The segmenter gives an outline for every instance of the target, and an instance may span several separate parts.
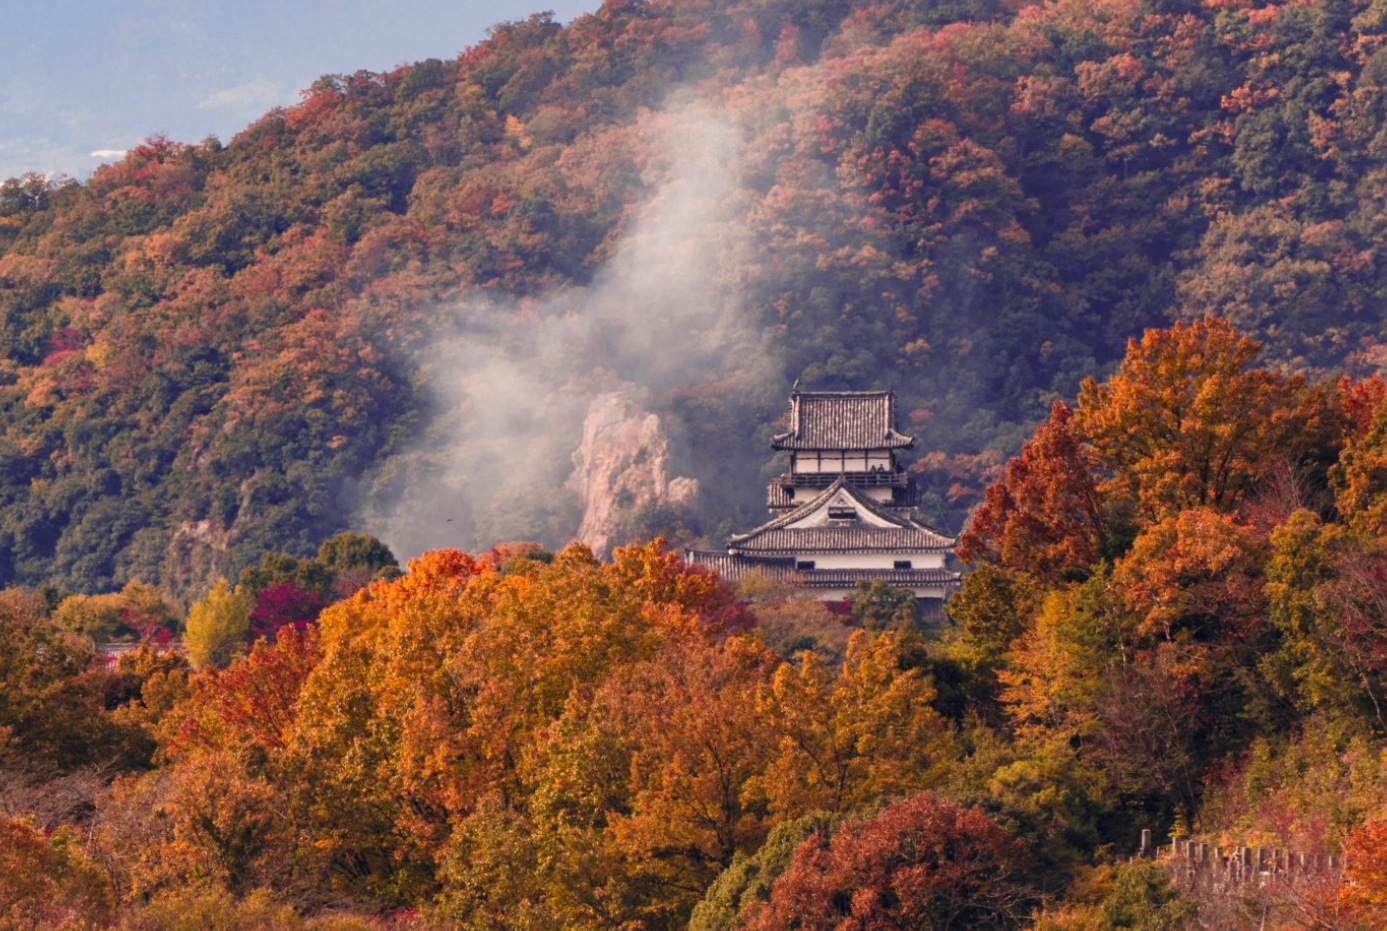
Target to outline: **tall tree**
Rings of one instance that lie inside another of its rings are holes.
[[[937,775],[949,741],[945,726],[930,704],[936,692],[920,668],[901,669],[901,647],[911,636],[906,632],[871,633],[860,631],[851,638],[842,671],[835,676],[819,655],[803,652],[795,663],[779,667],[760,704],[779,745],[771,767],[757,779],[757,791],[763,793],[773,812],[782,817],[796,817],[816,810],[851,811],[880,797],[927,787]]]
[[[189,660],[195,669],[223,668],[244,651],[252,605],[242,591],[234,590],[223,577],[216,584],[206,597],[192,606],[189,612],[184,638]]]
[[[1003,477],[987,488],[984,501],[959,539],[958,556],[968,563],[987,561],[1029,573],[1047,583],[1084,570],[1097,560],[1104,523],[1101,499],[1097,489],[1097,462],[1074,429],[1072,409],[1058,399],[1052,406],[1049,417],[1008,464]]]
[[[1102,384],[1090,378],[1081,385],[1076,427],[1088,438],[1100,464],[1111,472],[1103,490],[1130,500],[1145,516],[1158,519],[1195,505],[1233,512],[1280,462],[1296,463],[1333,445],[1340,432],[1339,414],[1324,388],[1307,387],[1304,378],[1254,366],[1260,347],[1220,318],[1206,318],[1187,325],[1178,322],[1169,329],[1150,329],[1128,343],[1127,353],[1116,374]]]
[[[1387,535],[1387,404],[1373,402],[1374,387],[1370,381],[1367,387],[1345,394],[1356,430],[1346,444],[1338,461],[1331,470],[1331,480],[1337,508],[1350,527],[1364,540],[1372,540]]]

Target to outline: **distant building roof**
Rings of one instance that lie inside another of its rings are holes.
[[[840,476],[815,497],[747,533],[733,535],[728,540],[728,549],[737,554],[781,555],[809,553],[883,551],[911,552],[949,550],[955,541],[872,499],[857,488],[844,476]],[[792,527],[813,517],[815,513],[827,509],[830,500],[845,498],[851,501],[854,509],[872,516],[877,520],[833,520],[823,525]]]
[[[790,431],[773,437],[772,448],[787,450],[856,450],[905,448],[913,446],[915,438],[899,433],[895,428],[894,395],[889,391],[839,392],[802,392],[796,389],[790,399]]]

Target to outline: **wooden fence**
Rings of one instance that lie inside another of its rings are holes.
[[[1204,888],[1230,891],[1246,885],[1282,886],[1339,877],[1344,873],[1344,858],[1340,856],[1311,854],[1273,847],[1237,846],[1214,846],[1188,839],[1177,838],[1164,845],[1153,846],[1151,830],[1142,830],[1141,846],[1135,858],[1154,858],[1168,870],[1177,884],[1185,888]]]

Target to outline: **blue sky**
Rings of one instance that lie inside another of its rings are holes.
[[[196,142],[214,134],[225,141],[271,107],[296,102],[300,90],[322,74],[385,69],[430,57],[446,59],[484,38],[488,26],[551,9],[562,22],[598,7],[598,0],[199,0],[48,0],[10,3],[2,18],[7,50],[0,57],[0,179],[32,171],[85,177],[101,163],[111,161],[147,136],[161,132],[179,141]]]

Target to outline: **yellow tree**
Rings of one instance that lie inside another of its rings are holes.
[[[947,729],[931,704],[936,691],[920,670],[899,668],[903,633],[858,631],[850,640],[843,668],[835,677],[820,657],[806,651],[796,663],[780,667],[759,703],[777,739],[776,754],[767,772],[753,783],[752,790],[762,793],[776,818],[793,818],[815,810],[850,811],[880,799],[930,786],[948,749]]]
[[[98,643],[118,637],[133,638],[148,638],[161,629],[172,627],[178,617],[178,610],[168,597],[152,586],[137,580],[130,580],[120,592],[100,595],[72,595],[62,601],[54,613],[54,621],[63,628],[90,637]]]
[[[242,592],[234,591],[223,577],[204,599],[194,604],[190,610],[184,639],[190,663],[197,669],[224,667],[244,651],[251,607],[249,600]]]
[[[751,853],[764,838],[769,827],[765,809],[744,791],[749,781],[766,770],[775,744],[756,706],[758,690],[766,686],[778,661],[761,645],[742,637],[715,643],[697,640],[673,644],[654,658],[611,680],[600,695],[630,746],[631,811],[609,817],[610,833],[633,881],[660,889],[654,902],[657,913],[687,915],[704,890],[738,853]]]
[[[431,553],[412,563],[403,579],[374,585],[321,615],[324,659],[305,684],[290,746],[315,797],[309,815],[319,846],[345,885],[386,895],[430,889],[435,866],[442,859],[448,915],[456,920],[471,899],[466,890],[486,888],[487,846],[506,830],[538,831],[550,855],[579,863],[591,844],[601,844],[609,798],[624,798],[629,771],[615,788],[596,770],[605,758],[583,745],[561,757],[600,786],[586,821],[567,834],[536,823],[548,760],[566,740],[583,742],[585,717],[596,693],[614,676],[650,660],[668,643],[714,637],[733,606],[728,590],[713,577],[688,570],[677,557],[655,544],[620,549],[611,564],[599,563],[585,547],[569,547],[551,560],[517,560],[504,572],[459,553]],[[518,890],[551,887],[535,876],[507,885]],[[573,800],[544,802],[568,819]],[[533,854],[531,845],[516,849],[517,864]]]
[[[1387,535],[1387,404],[1377,404],[1363,420],[1367,421],[1366,429],[1354,431],[1330,474],[1336,505],[1351,529],[1364,540],[1373,540]]]
[[[765,806],[744,792],[748,782],[767,768],[774,746],[756,706],[758,690],[768,683],[777,659],[757,641],[738,636],[721,639],[695,637],[672,639],[648,659],[618,669],[592,696],[582,689],[571,693],[564,714],[533,744],[525,777],[532,838],[553,862],[543,877],[544,898],[559,924],[567,928],[597,928],[628,921],[659,928],[682,923],[704,888],[739,854],[754,851],[769,830]],[[480,887],[486,867],[466,870],[470,887]]]
[[[1077,590],[1050,592],[1030,624],[1012,647],[1009,666],[998,673],[1002,702],[1018,736],[1038,744],[1050,739],[1074,742],[1091,735],[1099,722],[1098,706],[1107,664],[1131,652],[1122,631],[1124,618],[1107,597],[1107,579],[1099,576]]]

